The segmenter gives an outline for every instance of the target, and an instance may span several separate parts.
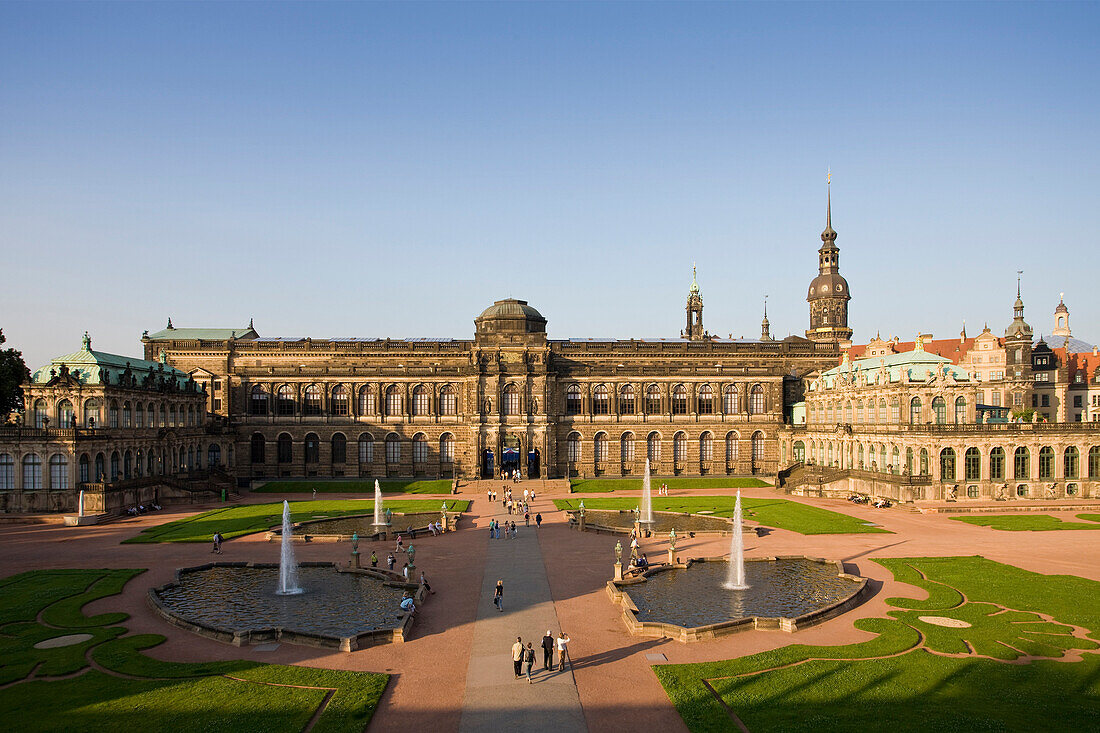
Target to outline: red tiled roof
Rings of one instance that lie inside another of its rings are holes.
[[[950,360],[957,365],[964,359],[966,354],[974,345],[976,337],[970,337],[966,339],[953,338],[924,341],[924,350]],[[865,358],[865,354],[870,344],[864,345],[854,345],[849,349],[850,359],[856,359]],[[894,353],[913,351],[915,347],[915,341],[900,341],[893,343]],[[998,339],[998,343],[1002,343],[1002,339]]]

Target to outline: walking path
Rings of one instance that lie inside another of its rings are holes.
[[[527,527],[517,521],[518,537],[511,539],[488,539],[486,530],[479,528],[489,545],[467,676],[465,697],[459,729],[461,733],[471,733],[490,730],[552,731],[556,733],[584,732],[588,730],[571,668],[564,671],[543,671],[543,658],[540,642],[548,628],[556,635],[560,627],[551,594],[542,553],[535,526]],[[533,643],[537,658],[532,673],[534,683],[529,685],[525,676],[514,679],[511,649],[517,636]],[[504,580],[504,611],[498,611],[492,602],[497,579]],[[516,518],[502,513],[496,516],[502,522]]]

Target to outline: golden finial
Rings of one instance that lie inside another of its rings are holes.
[[[832,183],[831,182],[831,167],[827,168],[827,175],[826,179],[827,181],[827,185]]]
[[[916,338],[915,343],[914,351],[924,352],[924,341],[922,336],[918,334]]]

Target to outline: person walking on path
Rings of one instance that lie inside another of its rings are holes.
[[[545,636],[542,639],[541,645],[543,650],[544,662],[544,670],[549,671],[553,665],[554,650],[555,640],[551,630],[548,629]]]
[[[498,579],[494,593],[494,603],[500,612],[503,612],[503,599],[504,585],[502,579]],[[518,670],[517,675],[518,677]]]
[[[525,508],[524,514],[525,526],[529,527],[530,523],[530,513]]]
[[[510,539],[510,534],[509,525],[507,521],[504,524],[504,535],[505,539]]]
[[[388,570],[393,571],[395,565],[396,559],[392,552],[387,556]]]
[[[215,532],[213,536],[213,545],[212,554],[222,554],[221,545],[222,541],[222,537],[219,532]]]
[[[516,679],[521,678],[521,670],[524,653],[524,646],[521,637],[517,637],[517,641],[512,645],[512,657],[514,668],[514,674]]]
[[[378,562],[378,558],[376,553],[373,549],[370,557],[371,567],[377,567]]]
[[[556,642],[559,658],[558,667],[558,671],[564,671],[567,657],[567,644],[571,639],[562,632],[560,631]]]
[[[403,567],[402,573],[404,577],[406,584],[409,580],[409,566],[406,562]]]
[[[511,533],[513,539],[517,537],[518,536],[516,524],[513,520],[510,524]]]
[[[526,674],[529,684],[533,683],[531,675],[532,669],[535,659],[535,654],[531,642],[528,642],[526,650],[524,652],[524,658]]]
[[[536,513],[535,519],[536,523],[536,527],[537,529],[541,527],[542,520],[542,516],[541,513]]]
[[[430,594],[434,594],[434,592],[431,588],[426,578],[425,573],[421,570],[420,577],[420,584],[424,586],[425,590]]]

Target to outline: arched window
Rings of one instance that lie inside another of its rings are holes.
[[[1027,448],[1021,446],[1016,449],[1014,456],[1014,479],[1030,479],[1030,456]]]
[[[603,463],[607,461],[608,445],[607,433],[602,432],[596,434],[594,441],[594,459],[597,464]]]
[[[264,464],[266,461],[266,443],[263,434],[259,433],[253,433],[250,439],[250,460],[252,464]]]
[[[161,402],[159,412],[159,419],[158,423],[159,427],[166,427],[168,424],[168,414],[167,405]]]
[[[22,462],[23,476],[23,490],[33,490],[42,489],[42,460],[36,453],[30,453],[25,455]]]
[[[1093,446],[1089,449],[1088,458],[1089,478],[1095,479],[1100,477],[1100,446]]]
[[[739,400],[739,393],[736,385],[730,384],[724,388],[723,397],[723,412],[726,414],[735,414],[740,411]]]
[[[567,460],[572,463],[577,463],[581,461],[581,439],[579,433],[573,432],[567,436]]]
[[[143,403],[139,402],[136,405],[134,413],[134,427],[141,429],[144,425],[144,417],[145,415]]]
[[[765,399],[765,393],[762,385],[758,384],[752,387],[750,394],[750,414],[763,414],[766,408]]]
[[[252,386],[250,390],[249,411],[251,415],[263,416],[268,414],[268,394],[263,385],[257,384]]]
[[[194,467],[194,446],[189,446],[187,450],[187,459],[186,468],[191,471]]]
[[[414,387],[412,397],[412,414],[415,416],[426,416],[430,414],[430,389],[425,385],[418,385]]]
[[[358,445],[359,464],[371,464],[374,460],[374,441],[373,436],[369,433],[364,433],[359,436]]]
[[[293,416],[296,411],[296,400],[294,390],[290,385],[286,384],[279,386],[276,395],[276,402],[277,414],[280,416]]]
[[[620,441],[620,458],[622,463],[631,463],[634,461],[635,441],[633,432],[626,432],[622,434]]]
[[[95,481],[99,482],[105,480],[106,478],[105,457],[103,453],[98,453],[95,460]]]
[[[331,462],[334,464],[341,464],[346,463],[346,436],[340,432],[333,434],[331,441]]]
[[[660,387],[656,384],[650,384],[646,390],[646,414],[653,415],[661,413],[661,392]]]
[[[844,417],[843,422],[850,425],[853,421],[853,408],[851,402],[846,402],[844,406]]]
[[[1080,457],[1078,449],[1074,446],[1070,446],[1064,450],[1064,478],[1069,479],[1075,479],[1079,478],[1079,469]]]
[[[454,387],[449,385],[442,388],[439,399],[440,401],[439,410],[441,415],[448,416],[453,416],[457,414],[457,395]]]
[[[956,424],[965,424],[966,422],[967,405],[965,397],[960,396],[955,401],[955,412],[954,419]]]
[[[317,384],[311,384],[306,387],[303,394],[303,415],[308,416],[316,416],[322,414],[323,394],[323,390],[321,386]]]
[[[655,431],[647,435],[647,458],[651,463],[655,463],[661,461],[661,437],[659,433]]]
[[[947,420],[946,411],[946,405],[945,400],[941,397],[938,396],[933,398],[932,403],[935,424],[939,425],[946,424]]]
[[[1045,446],[1040,449],[1039,458],[1039,479],[1054,479],[1054,471],[1055,455],[1053,450],[1050,446]]]
[[[896,473],[900,468],[900,451],[898,446],[894,445],[892,449],[891,460],[891,465]]]
[[[386,448],[385,453],[386,461],[387,465],[394,465],[400,463],[400,453],[401,455],[399,435],[391,433],[386,436],[385,443]]]
[[[887,421],[887,403],[885,398],[880,398],[879,402],[878,413],[878,422],[884,425]]]
[[[423,433],[416,433],[413,438],[413,462],[416,464],[423,464],[427,462],[428,445],[426,437]]]
[[[151,428],[155,427],[155,410],[154,405],[151,401],[147,406],[147,426]]]
[[[131,403],[128,401],[124,401],[122,409],[122,420],[121,427],[126,428],[132,427],[133,421],[133,409]]]
[[[929,475],[929,454],[927,449],[922,448],[919,453],[920,471],[920,475]]]
[[[673,441],[673,458],[676,463],[681,463],[685,461],[687,456],[687,437],[685,433],[681,431],[674,434]]]
[[[454,437],[449,433],[444,433],[440,438],[440,462],[446,464],[450,464],[454,462]]]
[[[50,483],[49,487],[56,490],[69,488],[68,459],[66,455],[60,454],[55,454],[50,457],[49,465],[50,467]]]
[[[856,449],[857,447],[857,453],[855,459],[856,462],[855,465],[858,468],[863,468],[865,464],[864,461],[864,448],[862,443],[858,443]]]
[[[364,416],[369,415],[373,415],[377,414],[376,394],[372,386],[361,386],[358,391],[358,414]]]
[[[118,402],[111,400],[108,407],[108,426],[111,428],[119,428],[119,411]]]
[[[713,435],[708,431],[701,433],[700,440],[700,461],[713,461]]]
[[[505,415],[512,416],[520,414],[520,392],[517,385],[510,383],[505,386],[503,393],[503,398],[502,405]]]
[[[14,490],[15,486],[14,477],[14,459],[12,455],[7,453],[0,453],[0,490]]]
[[[567,388],[566,397],[566,413],[569,415],[576,415],[581,413],[582,407],[582,395],[580,386],[576,384],[572,384]]]
[[[279,464],[293,462],[293,444],[292,437],[286,433],[281,433],[277,439],[277,458]]]
[[[305,437],[304,443],[305,461],[306,464],[315,464],[319,462],[319,438],[317,434],[313,433],[308,433]]]
[[[981,455],[979,450],[975,446],[967,449],[964,458],[964,464],[965,480],[970,481],[977,481],[981,479]]]
[[[121,457],[119,452],[116,451],[111,454],[110,461],[110,478],[111,482],[115,482],[119,480],[120,473]]]
[[[1003,448],[999,447],[995,447],[991,449],[989,459],[989,480],[1003,480],[1005,477],[1005,452]]]
[[[56,410],[57,416],[56,427],[61,428],[68,428],[75,427],[73,420],[73,405],[71,401],[66,398],[58,402]]]
[[[99,397],[92,397],[91,400],[85,400],[84,405],[84,424],[85,428],[103,427],[103,421],[100,415],[103,403],[99,401]]]
[[[332,389],[331,400],[331,413],[336,416],[347,416],[350,412],[350,400],[349,393],[346,387],[342,385],[337,385]]]
[[[806,462],[806,451],[805,444],[801,441],[795,441],[793,445],[793,460],[796,462]]]
[[[596,386],[593,392],[593,407],[592,412],[596,415],[605,415],[610,414],[610,406],[609,391],[606,385],[602,384]]]
[[[78,458],[78,482],[90,482],[90,460],[88,454],[84,453]],[[0,456],[0,488],[3,488],[3,470],[2,465],[4,456]]]
[[[699,387],[697,395],[697,412],[700,414],[713,414],[714,410],[713,388],[708,384],[704,384]]]
[[[832,402],[827,403],[825,411],[826,415],[826,423],[830,424],[834,422],[834,407]]]
[[[207,453],[207,463],[210,468],[216,468],[220,466],[221,462],[221,449],[219,445],[213,442],[209,447]]]
[[[941,450],[940,457],[940,467],[941,479],[948,480],[954,480],[956,471],[956,455],[954,449],[949,447]]]
[[[620,388],[619,395],[619,404],[618,408],[619,414],[626,415],[630,415],[635,413],[635,394],[634,387],[628,384]]]
[[[682,383],[674,387],[672,394],[672,414],[677,415],[687,414],[687,389]],[[675,453],[675,435],[674,437],[674,455]]]
[[[920,397],[913,397],[910,402],[910,424],[916,425],[921,423],[922,403]]]
[[[739,436],[736,432],[732,431],[727,433],[725,440],[725,448],[726,460],[728,464],[732,464],[738,461],[739,457]]]
[[[403,402],[402,387],[399,385],[393,384],[386,388],[385,401],[386,417],[392,417],[403,415]]]
[[[151,476],[155,475],[155,461],[154,452],[151,450],[147,452],[146,459],[147,475]]]
[[[755,465],[759,465],[760,462],[764,460],[765,454],[765,437],[762,432],[758,431],[751,437],[751,447],[752,459]]]
[[[46,400],[42,399],[36,399],[33,405],[33,416],[35,429],[46,429],[48,417],[48,409]]]
[[[855,421],[860,424],[864,422],[864,404],[862,400],[858,400],[856,404],[856,410]]]
[[[169,415],[169,426],[173,427],[177,425],[177,410],[176,405],[170,403],[168,417]],[[182,414],[181,416],[181,423],[182,421]]]

